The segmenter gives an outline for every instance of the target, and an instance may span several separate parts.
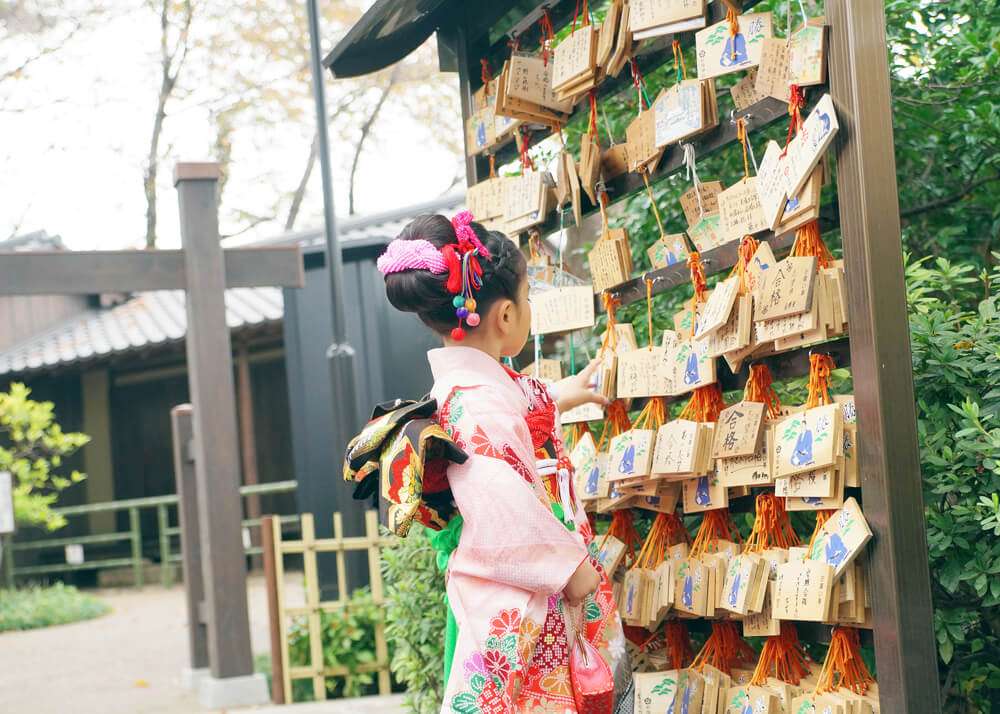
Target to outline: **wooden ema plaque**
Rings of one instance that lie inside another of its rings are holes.
[[[758,450],[763,432],[765,404],[757,402],[741,401],[720,412],[714,436],[713,453],[714,458],[729,458],[754,455]]]
[[[830,517],[820,530],[809,552],[809,557],[812,562],[820,562],[832,568],[835,576],[839,577],[861,552],[872,537],[872,532],[856,500],[852,497],[846,500],[843,507]]]
[[[582,286],[560,287],[537,291],[530,295],[532,334],[540,335],[563,332],[592,327],[595,323],[593,289],[591,284]]]
[[[822,561],[796,559],[777,567],[777,576],[773,592],[772,609],[773,616],[780,620],[796,620],[821,622],[826,620],[830,607],[835,568]]]
[[[599,239],[588,255],[593,284],[594,293],[602,292],[628,281],[631,274],[631,254],[626,231],[620,228],[611,229]]]
[[[833,466],[842,443],[842,416],[841,407],[835,403],[809,409],[792,415],[774,425],[774,442],[773,465],[775,477],[779,478]]]
[[[730,87],[730,91],[733,101],[735,107],[738,112],[744,111],[754,104],[769,95],[759,94],[755,86],[759,68],[751,68],[746,71],[745,76],[734,85]],[[761,63],[763,64],[764,58],[762,55]]]
[[[810,86],[824,83],[826,79],[825,64],[825,29],[821,20],[811,20],[807,25],[792,33],[788,43],[788,67],[787,71],[789,84],[795,84],[799,86]]]
[[[687,262],[688,252],[683,233],[670,235],[661,235],[647,251],[651,266],[655,269],[663,268],[672,265]]]
[[[763,40],[760,61],[755,80],[754,93],[757,97],[772,97],[781,101],[788,102],[790,97],[788,66],[788,43],[785,38],[773,37],[768,37]]]
[[[759,64],[765,38],[772,36],[771,13],[749,13],[739,16],[739,30],[735,36],[731,35],[728,21],[722,21],[696,33],[697,74],[700,79],[705,79],[750,68]]]
[[[586,79],[588,75],[592,75],[595,67],[597,46],[597,32],[591,25],[585,25],[579,27],[555,47],[553,60],[552,79],[553,87],[558,90]]]
[[[653,105],[655,146],[662,147],[695,136],[718,124],[717,110],[714,109],[715,101],[714,84],[710,81],[684,80],[660,93]]]
[[[639,172],[643,170],[652,171],[658,163],[666,148],[658,148],[656,142],[656,115],[653,109],[641,110],[639,115],[626,127],[626,139],[628,146],[629,169],[633,172]]]
[[[790,196],[797,195],[829,146],[839,129],[839,125],[830,94],[824,94],[803,122],[799,132],[789,145],[786,157],[786,193]]]
[[[725,189],[721,181],[706,181],[694,186],[683,193],[680,197],[680,203],[688,225],[696,224],[705,214],[714,214],[718,212],[718,195]]]
[[[816,267],[816,257],[792,257],[786,258],[764,273],[763,280],[760,289],[760,299],[755,302],[755,321],[769,320],[805,312],[811,308]]]
[[[673,34],[702,28],[706,25],[705,14],[705,0],[630,0],[629,4],[630,10],[629,27],[635,41],[665,34]]]
[[[719,195],[720,231],[725,242],[741,239],[744,235],[753,234],[769,228],[762,209],[756,186],[758,177],[747,177],[726,189]]]
[[[553,88],[553,72],[554,62],[546,62],[538,54],[515,53],[511,56],[506,88],[507,94],[513,98],[519,99],[565,114],[571,113],[573,106],[571,102],[557,98]]]

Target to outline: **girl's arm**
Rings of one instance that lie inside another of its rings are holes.
[[[563,412],[587,403],[596,403],[602,406],[608,406],[608,400],[602,395],[596,392],[591,384],[591,380],[601,360],[595,358],[578,374],[559,381],[550,386],[550,393],[560,412]]]

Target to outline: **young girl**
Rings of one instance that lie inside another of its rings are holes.
[[[441,215],[418,216],[389,246],[377,264],[385,277],[388,300],[399,310],[415,313],[443,338],[444,346],[427,353],[435,382],[431,394],[438,404],[437,422],[470,457],[464,464],[448,466],[447,479],[464,522],[459,543],[449,562],[446,591],[459,629],[442,711],[447,714],[576,713],[568,660],[578,626],[610,665],[621,693],[630,675],[622,628],[608,579],[596,560],[597,548],[591,528],[572,484],[571,468],[560,440],[558,411],[590,401],[603,401],[585,386],[596,365],[551,387],[505,368],[500,358],[520,354],[530,333],[530,312],[525,258],[514,243],[499,232],[488,232],[465,211],[450,221]]]

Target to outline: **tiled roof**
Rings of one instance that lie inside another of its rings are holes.
[[[132,350],[176,342],[183,339],[186,333],[185,293],[179,289],[141,293],[126,302],[110,308],[87,310],[48,330],[0,352],[0,375],[21,373],[92,360]],[[280,322],[283,315],[282,289],[270,287],[228,289],[225,294],[227,323],[233,331]]]

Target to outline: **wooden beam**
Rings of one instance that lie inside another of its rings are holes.
[[[0,295],[95,294],[117,292],[136,292],[186,288],[184,252],[180,250],[121,250],[117,251],[42,251],[0,252]],[[226,250],[224,254],[226,288],[259,286],[304,287],[303,262],[299,246],[263,246]]]
[[[218,238],[217,181],[213,178],[178,179],[178,188],[182,245],[188,258],[185,262],[188,329],[186,347],[193,410],[195,473],[210,669],[215,679],[252,675],[253,671],[246,593],[246,568],[242,540],[242,500],[239,493],[239,452],[231,345],[224,300],[225,272]]]
[[[851,339],[851,358],[859,433],[859,462],[864,512],[875,535],[869,553],[876,658],[882,711],[903,714],[940,711],[937,663],[917,436],[910,346],[901,245],[884,14],[882,3],[832,0],[826,6],[830,27],[830,84],[840,126],[837,156],[837,181]]]

